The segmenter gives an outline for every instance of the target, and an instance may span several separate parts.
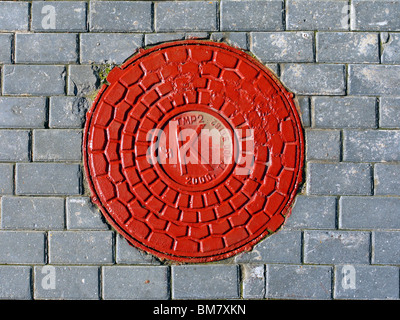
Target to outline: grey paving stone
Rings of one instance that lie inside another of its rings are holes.
[[[235,1],[221,0],[221,31],[266,31],[283,30],[282,12],[283,6],[282,1],[277,1],[273,0],[269,1],[255,1],[251,0],[239,1]]]
[[[384,42],[382,46],[382,50],[381,59],[382,63],[393,63],[397,64],[400,63],[400,35],[396,33],[390,33],[389,32],[387,41]]]
[[[113,231],[51,231],[49,234],[49,263],[54,264],[83,264],[87,265],[94,264],[109,264],[113,263],[113,256],[112,252],[113,240]]]
[[[32,4],[32,16],[31,29],[35,31],[43,31],[47,32],[58,31],[66,31],[70,32],[83,31],[87,31],[87,4],[83,1],[34,1]],[[53,11],[55,15],[54,26],[52,23],[52,17]]]
[[[234,47],[241,48],[241,49],[248,50],[249,46],[248,42],[248,37],[246,32],[213,32],[215,33],[211,33],[210,39],[217,42],[225,42]]]
[[[100,80],[94,67],[90,65],[68,65],[68,87],[67,94],[72,95],[79,96],[92,94],[95,90],[99,89],[100,85]]]
[[[25,161],[29,160],[29,152],[30,154],[29,145],[29,131],[25,130],[6,130],[2,129],[4,130],[0,130],[0,161]]]
[[[400,9],[400,3],[396,0],[380,0],[374,1],[356,0],[351,2],[354,8],[354,18],[351,23],[351,29],[354,30],[379,31],[398,31],[400,28],[400,21],[398,18],[398,13]]]
[[[361,163],[326,163],[308,162],[307,179],[307,193],[310,195],[371,195],[372,184],[371,167],[369,164]]]
[[[310,127],[311,125],[310,106],[310,98],[305,96],[297,96],[297,105],[299,106],[298,110],[300,111],[300,115],[303,126],[304,127]]]
[[[29,300],[32,298],[31,293],[31,267],[27,266],[0,266],[0,299],[25,300]]]
[[[0,34],[0,63],[3,64],[11,63],[12,48],[13,36],[12,34]]]
[[[75,300],[91,300],[100,298],[99,286],[99,268],[94,266],[58,266],[47,265],[43,266],[38,266],[34,267],[34,299],[52,299]]]
[[[0,163],[0,195],[2,195],[13,194],[14,184],[13,180],[14,172],[14,168],[13,164]]]
[[[375,165],[374,176],[375,187],[374,185],[375,194],[380,195],[400,195],[400,182],[398,178],[400,174],[400,165],[396,164],[379,164],[381,163]]]
[[[196,31],[192,32],[185,32],[185,38],[186,40],[201,39],[206,39],[210,38],[210,36],[208,32],[200,31]]]
[[[400,73],[400,65],[349,65],[348,76],[349,93],[356,95],[400,95],[400,90],[398,74]]]
[[[285,227],[299,229],[307,228],[324,229],[334,229],[336,225],[336,198],[327,196],[313,196],[297,195],[291,214],[287,219],[285,223]]]
[[[399,299],[399,270],[397,267],[383,266],[375,266],[353,265],[353,269],[349,270],[348,266],[335,266],[335,282],[334,299],[349,299],[377,300]],[[351,277],[350,273],[354,273],[354,283]],[[391,279],[391,281],[387,281],[387,279]]]
[[[379,63],[379,46],[378,35],[377,33],[355,32],[347,32],[349,33],[341,32],[318,32],[316,37],[317,49],[317,62],[331,62],[354,63]]]
[[[82,157],[82,130],[72,129],[35,129],[33,132],[33,161],[40,161],[54,160],[58,161],[65,160],[79,161]]]
[[[76,164],[56,163],[16,163],[16,194],[23,195],[76,195],[80,194],[81,190],[80,180],[82,179],[82,175],[80,165]]]
[[[393,161],[400,160],[400,130],[344,130],[344,136],[343,159],[346,161],[363,161],[370,162]]]
[[[400,213],[399,209],[400,205],[400,198],[388,197],[381,197],[375,196],[373,197],[341,197],[340,201],[339,224],[339,228],[350,229],[400,229]]]
[[[3,94],[12,95],[37,95],[41,96],[50,95],[61,95],[65,93],[65,66],[49,65],[5,65],[3,68]]]
[[[400,242],[400,231],[375,231],[373,234],[373,256],[372,263],[377,264],[400,265],[400,246],[398,245]]]
[[[107,300],[111,299],[115,300],[135,299],[158,300],[163,300],[168,299],[170,295],[169,290],[169,272],[167,266],[111,266],[109,267],[103,267],[103,280],[102,284],[103,288],[103,298]]]
[[[306,131],[306,160],[339,160],[341,153],[341,139],[339,130],[317,130],[311,129]]]
[[[85,120],[86,113],[89,108],[90,103],[88,99],[84,97],[75,97],[58,96],[54,97],[50,97],[49,124],[49,128],[82,128]]]
[[[332,268],[328,266],[289,265],[267,265],[267,298],[286,299],[331,299],[332,291],[331,279],[332,277]]]
[[[172,299],[229,299],[240,298],[238,279],[239,273],[237,265],[189,265],[175,266],[172,266]]]
[[[249,252],[245,252],[235,257],[235,261],[240,263],[245,262],[254,262],[261,263],[259,262],[272,263],[301,263],[301,232],[298,230],[280,230],[280,231],[269,236],[260,242]]]
[[[313,43],[313,33],[309,32],[252,32],[250,35],[252,40],[251,43],[251,51],[263,62],[314,62]],[[263,2],[268,5],[269,2]]]
[[[241,272],[242,277],[243,289],[243,299],[263,299],[265,295],[265,266],[262,264],[244,264],[241,268],[242,274]]]
[[[26,2],[16,2],[0,1],[0,31],[21,31],[28,30],[29,16],[29,4]]]
[[[304,263],[328,264],[355,263],[364,264],[368,264],[370,260],[370,233],[361,231],[330,231],[308,230],[304,232]]]
[[[3,196],[1,202],[1,229],[31,229],[35,230],[62,229],[64,228],[64,199],[55,197],[25,197]]]
[[[344,65],[336,64],[281,64],[281,79],[286,86],[292,91],[297,94],[310,95],[345,95],[345,70]]]
[[[0,264],[41,264],[45,263],[45,233],[36,231],[0,231]]]
[[[29,34],[17,33],[15,38],[16,46],[15,62],[20,63],[72,63],[76,62],[78,58],[77,47],[77,35],[72,33],[43,33]]]
[[[331,30],[329,31],[338,30],[348,30],[348,25],[346,17],[348,2],[343,0],[334,1],[332,0],[307,0],[303,1],[289,0],[286,4],[286,24],[287,30]]]
[[[46,112],[46,99],[41,97],[0,97],[0,128],[43,128],[47,120]]]
[[[67,229],[71,230],[78,229],[83,229],[88,230],[92,229],[99,230],[108,230],[109,228],[104,219],[101,213],[94,204],[92,204],[89,197],[68,197],[66,200],[66,219]]]
[[[81,47],[80,57],[81,63],[111,63],[119,64],[123,62],[132,55],[135,51],[137,49],[143,45],[143,34],[109,33],[91,33],[89,34],[81,34],[80,41],[80,49]],[[117,45],[109,45],[111,44],[119,44]]]
[[[400,97],[394,98],[385,97],[381,97],[380,99],[379,126],[383,128],[400,128]]]
[[[376,116],[376,99],[372,97],[312,97],[313,111],[313,123],[315,127],[324,128],[375,128],[377,123]]]
[[[116,263],[121,264],[148,264],[159,265],[160,263],[154,256],[136,248],[130,245],[125,238],[118,234],[116,237]]]
[[[152,32],[152,1],[95,1],[90,3],[90,30],[93,31],[120,32]]]
[[[145,44],[146,46],[150,45],[154,45],[165,42],[172,41],[181,40],[185,39],[185,33],[179,32],[175,33],[155,33],[145,34]]]
[[[163,31],[167,32],[180,31],[218,31],[217,18],[217,14],[218,2],[214,1],[166,1],[155,3],[155,30],[159,32]]]
[[[279,68],[278,64],[268,63],[264,64],[266,67],[276,75],[278,75]]]
[[[382,48],[384,44],[386,44],[389,40],[389,32],[385,32],[387,31],[383,32],[380,32],[380,39],[381,47],[381,51],[384,49]]]

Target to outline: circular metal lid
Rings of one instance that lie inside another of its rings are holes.
[[[304,145],[301,123],[291,94],[267,68],[244,52],[221,43],[191,40],[163,44],[140,52],[120,67],[114,68],[107,77],[109,84],[103,86],[87,115],[84,138],[84,165],[93,200],[98,205],[110,224],[132,244],[161,258],[187,262],[205,262],[223,259],[252,248],[258,241],[279,228],[290,213],[290,208],[302,176]]]

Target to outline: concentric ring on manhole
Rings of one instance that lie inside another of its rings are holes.
[[[113,68],[107,78],[110,84],[103,86],[87,115],[83,145],[85,170],[94,202],[98,205],[110,224],[133,245],[162,258],[186,262],[204,262],[224,259],[251,248],[264,237],[278,229],[290,213],[290,208],[302,177],[304,142],[301,124],[292,96],[267,68],[244,52],[221,43],[194,40],[167,43],[140,52],[120,67]]]

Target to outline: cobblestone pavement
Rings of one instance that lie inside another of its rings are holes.
[[[0,299],[138,299],[253,298],[307,299],[399,299],[400,227],[400,0],[308,0],[222,1],[0,1],[0,56],[1,78],[0,113],[0,185],[1,207],[0,242]],[[132,247],[106,224],[99,212],[91,203],[83,175],[81,145],[85,113],[109,68],[124,61],[138,48],[167,41],[195,38],[223,41],[251,52],[276,73],[287,87],[297,95],[306,137],[306,157],[305,182],[297,198],[292,214],[281,230],[258,244],[253,251],[217,263],[180,265],[164,263]]]

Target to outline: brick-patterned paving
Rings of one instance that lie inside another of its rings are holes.
[[[1,200],[0,233],[0,299],[189,299],[193,298],[364,299],[399,299],[400,235],[400,165],[400,0],[274,0],[270,1],[250,0],[238,1],[0,1],[0,196]],[[224,42],[251,52],[277,75],[296,96],[306,136],[305,182],[298,196],[291,215],[281,230],[257,245],[252,251],[212,264],[169,265],[132,247],[107,224],[90,201],[82,166],[81,141],[86,112],[109,67],[123,62],[139,48],[164,42],[192,38],[198,38]],[[48,285],[48,276],[54,273],[56,281],[54,288]],[[355,276],[355,285],[348,284],[350,270]],[[49,16],[56,13],[54,22]]]

